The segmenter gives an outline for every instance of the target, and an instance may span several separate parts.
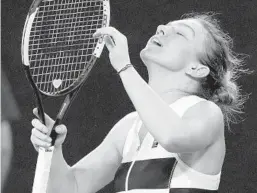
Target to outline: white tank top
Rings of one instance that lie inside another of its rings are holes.
[[[133,127],[129,130],[123,150],[123,158],[122,163],[115,175],[114,184],[114,188],[115,192],[144,193],[204,193],[217,192],[219,186],[221,173],[214,175],[209,175],[201,173],[191,168],[181,160],[177,154],[166,151],[160,144],[156,143],[152,135],[148,132],[145,137],[140,146],[139,131],[142,125],[142,122],[135,111],[132,116],[136,117]],[[183,97],[179,99],[169,106],[181,117],[191,107],[199,102],[206,100],[193,95],[191,96]]]

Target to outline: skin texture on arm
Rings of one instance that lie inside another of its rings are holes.
[[[208,101],[199,102],[199,103],[188,109],[182,118],[182,123],[181,130],[177,132],[176,138],[173,138],[173,141],[167,144],[167,150],[173,152],[179,153],[188,152],[195,152],[199,150],[202,150],[213,144],[222,137],[224,137],[224,118],[221,110],[215,103]]]
[[[135,118],[134,113],[130,113],[118,122],[112,129],[108,134],[100,145],[94,150],[83,158],[77,163],[71,167],[71,171],[72,171],[75,177],[77,185],[77,193],[95,193],[113,180],[116,172],[122,160],[122,156],[123,148],[129,129],[132,127],[133,121]]]
[[[120,74],[124,86],[129,96],[147,129],[160,144],[166,149],[171,152],[176,152],[178,153],[195,151],[203,149],[212,144],[223,132],[223,118],[222,113],[219,107],[213,103],[208,101],[206,102],[201,102],[192,107],[182,118],[163,101],[140,76],[133,68],[130,68]]]

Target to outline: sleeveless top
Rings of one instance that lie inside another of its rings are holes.
[[[148,131],[140,146],[139,132],[142,122],[137,113],[133,111],[132,116],[137,117],[132,128],[129,131],[124,145],[122,162],[115,175],[114,181],[114,192],[119,193],[217,193],[220,181],[221,172],[216,175],[208,175],[197,171],[190,167],[179,158],[178,154],[166,151],[162,146],[155,141],[152,135]],[[191,107],[199,102],[206,100],[196,96],[187,96],[179,99],[169,106],[181,117]]]

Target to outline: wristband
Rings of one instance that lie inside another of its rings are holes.
[[[129,67],[133,67],[133,65],[132,64],[129,64],[125,65],[122,69],[118,71],[118,75],[119,74],[124,71],[128,69]]]

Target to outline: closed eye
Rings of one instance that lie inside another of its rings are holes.
[[[179,32],[175,32],[179,35],[182,36],[186,39],[188,40],[188,38],[183,34]]]
[[[182,33],[178,32],[176,33],[179,35],[184,36]]]

